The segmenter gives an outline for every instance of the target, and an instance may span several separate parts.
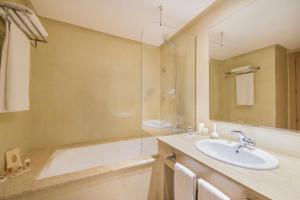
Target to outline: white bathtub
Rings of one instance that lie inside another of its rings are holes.
[[[158,150],[157,140],[153,137],[148,137],[141,139],[134,139],[116,142],[73,148],[66,149],[56,150],[49,161],[39,174],[37,178],[38,180],[55,176],[72,173],[79,171],[96,167],[105,166],[110,166],[115,164],[119,164],[126,161],[139,159],[156,154]]]

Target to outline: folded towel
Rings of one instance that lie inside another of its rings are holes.
[[[2,51],[1,65],[0,76],[0,112],[11,112],[25,110],[29,110],[29,88],[30,66],[30,43],[25,34],[17,27],[18,26],[11,21],[10,25],[6,24],[6,35]]]
[[[196,194],[196,174],[194,173],[189,169],[182,165],[178,163],[176,163],[174,169],[174,199],[177,200],[195,200]]]
[[[240,74],[244,73],[253,72],[254,70],[253,66],[249,65],[248,66],[238,67],[240,68],[235,68],[230,71],[233,73]]]
[[[248,73],[246,74],[236,75],[236,97],[237,105],[254,105],[254,73]]]
[[[230,198],[209,183],[202,179],[199,179],[198,182],[198,196],[197,200],[230,200]]]

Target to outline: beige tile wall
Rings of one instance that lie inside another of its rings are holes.
[[[160,47],[150,46],[152,45],[143,44],[142,55],[142,78],[143,108],[143,119],[160,119],[161,114],[160,103],[161,96],[160,79],[161,74],[160,61]]]
[[[210,77],[209,81],[210,85],[210,115],[211,119],[219,120],[222,121],[226,121],[231,118],[230,117],[231,113],[230,98],[228,94],[230,94],[230,90],[229,77],[225,78],[225,73],[229,71],[229,66],[225,66],[222,61],[217,60],[213,59],[210,59],[210,67],[209,71]]]
[[[71,25],[47,19],[41,20],[49,33],[48,44],[41,45],[32,51],[32,77],[31,81],[32,87],[31,97],[32,101],[32,146],[36,148],[40,147],[61,145],[89,141],[94,141],[118,138],[123,137],[136,137],[140,135],[141,95],[141,88],[140,83],[141,79],[140,54],[140,43]],[[153,61],[149,58],[149,62]]]

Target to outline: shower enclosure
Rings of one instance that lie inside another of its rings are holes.
[[[183,32],[161,23],[154,23],[146,26],[141,36],[141,54],[142,76],[142,125],[143,133],[147,135],[157,136],[189,132],[195,130],[196,112],[196,94],[195,90],[196,80],[196,64],[195,60],[196,48],[196,37],[192,34]]]

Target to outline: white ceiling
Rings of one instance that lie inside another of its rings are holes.
[[[275,44],[281,45],[290,50],[300,48],[300,0],[256,0],[251,4],[236,14],[218,24],[210,30],[210,57],[216,59],[222,60],[268,46]],[[224,32],[224,47],[221,48],[220,43],[220,33]]]
[[[133,40],[140,41],[142,30],[146,28],[146,31],[144,39],[148,44],[159,45],[162,43],[162,32],[168,32],[170,36],[175,33],[189,22],[216,0],[31,0],[32,4],[39,15],[45,17],[99,31]],[[163,27],[168,30],[162,30],[159,26],[159,5],[163,5],[163,23],[176,28],[176,29]]]

